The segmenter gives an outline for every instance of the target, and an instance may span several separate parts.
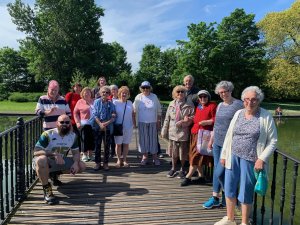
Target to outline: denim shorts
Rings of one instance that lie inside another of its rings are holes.
[[[248,204],[252,204],[253,202],[254,189],[256,181],[254,173],[254,164],[256,163],[241,158],[236,156],[232,154],[231,165],[231,169],[225,169],[225,196],[231,198],[236,198],[237,196],[237,190],[239,189],[238,199],[241,203]]]

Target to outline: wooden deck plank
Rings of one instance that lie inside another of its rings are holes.
[[[219,208],[211,210],[206,210],[202,208],[203,201],[206,201],[211,194],[212,189],[211,184],[203,185],[192,185],[185,187],[180,187],[181,180],[177,178],[167,178],[166,175],[170,168],[170,158],[163,158],[161,166],[148,165],[140,168],[138,154],[135,148],[135,143],[130,146],[129,160],[131,168],[114,168],[115,159],[110,164],[111,170],[106,172],[102,171],[94,172],[92,168],[94,163],[87,163],[87,170],[83,173],[75,176],[69,175],[62,175],[61,180],[65,183],[60,187],[54,187],[54,193],[60,201],[59,205],[52,206],[44,204],[41,184],[39,182],[31,192],[28,198],[21,206],[11,220],[9,224],[141,224],[198,224],[209,225],[213,224],[227,214],[225,208]],[[166,149],[166,143],[161,141],[162,147]]]

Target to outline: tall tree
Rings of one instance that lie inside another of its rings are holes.
[[[163,52],[160,48],[154,45],[151,44],[144,46],[143,51],[142,58],[140,62],[140,68],[136,74],[136,81],[139,83],[144,80],[148,80],[151,83],[155,90],[159,90],[160,95],[164,97],[170,96],[171,88],[170,90],[171,84],[171,76],[175,69],[177,65],[177,53],[175,49],[168,49]]]
[[[29,70],[36,75],[36,78],[46,80],[55,79],[64,84],[69,84],[72,74],[76,69],[87,75],[100,73],[103,68],[104,60],[102,40],[102,33],[99,18],[104,15],[102,8],[95,5],[94,0],[68,1],[46,0],[37,0],[34,9],[18,0],[13,3],[8,4],[8,9],[18,30],[26,33],[26,38],[21,41],[21,48],[24,57],[29,58]]]
[[[259,31],[254,21],[254,14],[246,14],[243,9],[237,9],[227,17],[224,17],[222,21],[217,28],[217,37],[218,43],[212,52],[214,64],[213,69],[216,76],[217,82],[221,80],[229,80],[233,82],[235,86],[236,93],[240,94],[245,87],[251,85],[261,85],[262,83],[266,67],[266,62],[264,59],[265,52],[262,45],[259,41]]]
[[[267,77],[266,86],[270,88],[272,92],[272,96],[276,98],[282,98],[299,99],[300,95],[300,38],[300,1],[298,0],[292,5],[290,9],[280,12],[276,12],[270,13],[258,23],[258,27],[262,30],[267,48],[267,56],[270,60],[270,65]]]
[[[192,24],[188,26],[188,41],[177,41],[179,48],[178,53],[179,51],[178,65],[172,77],[172,81],[174,85],[177,84],[182,83],[183,77],[187,74],[192,74],[195,79],[195,85],[202,88],[210,90],[213,88],[213,78],[211,62],[211,50],[215,47],[216,43],[216,38],[215,23],[210,23],[208,26],[205,22],[201,22],[198,24]]]
[[[27,65],[28,61],[19,54],[21,53],[11,48],[5,47],[0,50],[0,80],[2,97],[6,93],[7,95],[12,92],[21,92],[34,91],[32,90],[38,91],[42,91],[42,85],[36,84],[34,81],[34,77],[27,69]]]

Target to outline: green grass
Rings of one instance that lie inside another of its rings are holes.
[[[34,113],[35,108],[36,106],[36,102],[26,102],[22,103],[7,101],[0,101],[0,113]],[[285,103],[271,102],[273,103],[266,102],[261,103],[262,107],[268,110],[269,110],[273,115],[275,110],[279,105],[283,110],[283,115],[288,116],[300,116],[300,103]],[[161,101],[162,104],[168,105],[170,101]]]
[[[20,102],[22,103],[17,102],[5,101],[0,101],[0,113],[31,113],[35,114],[34,113],[37,102]]]

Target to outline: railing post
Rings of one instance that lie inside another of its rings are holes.
[[[296,161],[294,164],[294,169],[293,182],[291,198],[290,216],[290,224],[293,225],[294,223],[295,210],[296,200],[296,187],[298,172],[298,164]]]
[[[17,164],[17,169],[16,173],[17,179],[17,200],[19,201],[23,201],[25,198],[25,161],[24,163],[25,156],[25,152],[24,133],[24,121],[22,117],[19,117],[17,123],[18,128],[17,133],[17,144],[18,142],[17,149],[18,153]]]
[[[274,211],[275,196],[276,190],[276,179],[277,167],[277,163],[278,155],[277,151],[274,152],[273,165],[273,173],[272,177],[271,194],[271,213],[269,221],[269,225],[273,225]]]

